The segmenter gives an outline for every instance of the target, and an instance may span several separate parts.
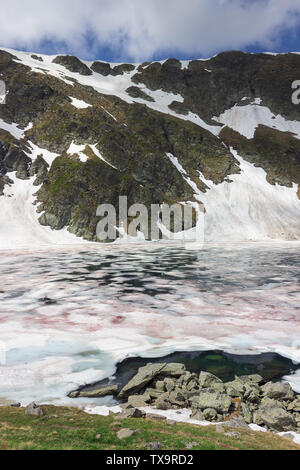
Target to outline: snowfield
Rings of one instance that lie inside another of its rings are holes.
[[[41,214],[36,213],[35,198],[34,194],[40,188],[33,185],[35,177],[28,180],[21,180],[16,178],[15,173],[9,173],[7,176],[13,181],[13,185],[5,187],[4,194],[0,199],[0,250],[8,250],[26,248],[36,249],[38,247],[49,246],[58,244],[62,245],[77,244],[88,244],[86,242],[68,232],[66,228],[60,231],[55,231],[48,227],[44,227],[39,224],[38,218]]]
[[[244,106],[240,106],[236,105],[232,108],[226,111],[218,117],[212,118],[217,122],[223,124],[244,136],[248,139],[252,139],[254,137],[255,131],[260,124],[283,132],[289,132],[293,134],[295,138],[300,139],[300,122],[287,120],[279,115],[275,116],[268,108],[260,105],[261,100],[257,99],[254,103]]]

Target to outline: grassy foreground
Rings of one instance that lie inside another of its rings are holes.
[[[169,424],[163,421],[136,419],[120,419],[113,417],[90,416],[75,408],[44,406],[47,413],[45,417],[26,417],[23,408],[17,409],[6,407],[0,407],[0,450],[146,450],[147,443],[154,442],[160,442],[163,450],[183,450],[187,449],[200,450],[300,450],[300,447],[287,438],[283,438],[271,433],[261,433],[245,430],[238,430],[240,437],[228,437],[221,433],[216,433],[215,426],[203,427],[198,427],[186,424]],[[115,433],[124,428],[138,431],[133,437],[120,441]],[[225,432],[236,431],[230,429]]]

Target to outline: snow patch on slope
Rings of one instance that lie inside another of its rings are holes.
[[[184,102],[184,98],[179,94],[167,93],[162,90],[158,90],[154,91],[148,89],[145,85],[141,85],[139,88],[144,92],[153,98],[156,102],[145,102],[145,100],[139,99],[133,100],[142,104],[146,104],[150,108],[156,111],[176,117],[182,120],[189,121],[208,131],[217,136],[220,132],[222,128],[218,126],[209,125],[195,113],[190,112],[186,115],[176,113],[175,111],[171,110],[169,106],[175,101],[182,103]]]
[[[30,148],[30,152],[24,152],[34,161],[40,154],[46,162],[51,166],[53,162],[60,155],[45,149],[44,149],[38,146],[32,142],[28,140],[27,144]]]
[[[244,160],[234,149],[230,150],[241,166],[241,174],[230,175],[230,180],[217,185],[207,179],[199,171],[199,179],[209,188],[205,194],[198,188],[196,183],[190,179],[186,171],[175,156],[167,154],[173,164],[193,190],[195,199],[203,204],[206,211],[204,217],[204,237],[206,242],[254,240],[300,240],[300,201],[297,195],[298,188],[296,184],[291,188],[278,185],[271,185],[267,180],[267,175],[265,171]]]
[[[59,231],[54,231],[49,227],[41,226],[38,221],[39,216],[36,211],[35,200],[34,194],[38,191],[39,187],[33,186],[34,177],[28,180],[21,180],[16,178],[15,172],[6,175],[15,183],[11,186],[6,186],[4,190],[4,195],[0,197],[0,249],[33,248],[56,244],[73,244],[88,243],[68,232],[66,228]]]
[[[300,139],[300,122],[287,120],[280,115],[274,115],[269,108],[259,105],[261,101],[258,97],[253,103],[245,106],[240,106],[236,105],[232,108],[227,110],[218,117],[212,119],[238,132],[248,139],[254,138],[255,132],[258,126],[262,125],[284,132],[290,132],[294,134],[297,139]]]
[[[73,140],[67,152],[70,155],[78,155],[81,162],[86,163],[88,160],[88,155],[84,152],[86,148],[87,147],[91,147],[90,148],[97,157],[108,165],[117,170],[118,169],[106,160],[104,158],[100,152],[97,147],[97,144],[86,144],[78,145],[74,143],[74,141]]]
[[[72,103],[71,103],[75,108],[80,109],[85,109],[89,107],[91,107],[93,106],[89,104],[82,100],[80,100],[76,98],[70,96],[69,98],[72,100]]]
[[[20,140],[24,138],[25,136],[25,132],[31,128],[29,127],[28,127],[25,129],[24,130],[20,129],[16,123],[9,124],[4,121],[4,120],[0,118],[0,129],[2,129],[8,132],[18,140]]]
[[[205,241],[240,240],[268,240],[272,239],[285,240],[300,240],[300,201],[297,196],[297,184],[290,188],[278,185],[272,185],[266,181],[266,172],[241,158],[235,150],[230,150],[240,164],[241,174],[230,176],[231,183],[225,181],[218,185],[205,179],[200,173],[200,178],[210,189],[205,193],[195,197],[203,202],[206,210],[205,219]]]
[[[75,144],[73,140],[67,152],[70,155],[78,155],[81,162],[86,163],[88,159],[88,156],[84,153],[83,153],[86,147],[86,144],[80,145]]]
[[[204,194],[200,191],[195,182],[190,179],[186,171],[179,162],[177,158],[173,154],[169,153],[167,153],[168,158],[169,158],[172,163],[182,175],[185,180],[192,189],[193,189],[195,196],[197,195],[200,197]]]
[[[97,147],[97,144],[91,145],[90,143],[89,147],[90,146],[96,156],[107,164],[113,168],[117,170],[118,169],[106,160],[104,158],[100,152]]]

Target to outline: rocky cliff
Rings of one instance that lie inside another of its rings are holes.
[[[194,203],[201,205],[205,213],[205,235],[208,240],[222,239],[300,239],[300,202],[297,196],[300,182],[300,134],[299,107],[292,103],[292,83],[300,78],[300,56],[296,54],[276,55],[235,52],[223,53],[211,59],[185,62],[173,59],[162,62],[138,64],[110,64],[98,61],[90,63],[71,56],[42,56],[3,49],[0,53],[0,77],[6,84],[6,104],[0,105],[0,208],[7,218],[0,223],[6,223],[9,210],[13,219],[16,203],[21,211],[22,199],[30,197],[37,223],[56,232],[67,227],[69,232],[90,241],[96,241],[97,207],[105,202],[118,208],[119,196],[128,196],[128,204],[143,203],[150,209],[151,204]],[[21,183],[25,192],[17,190]]]

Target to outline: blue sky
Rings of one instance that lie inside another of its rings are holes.
[[[65,42],[47,41],[41,41],[34,49],[26,47],[26,44],[15,47],[16,49],[21,50],[34,51],[41,54],[70,54],[79,55],[82,59],[89,60],[100,59],[104,61],[129,61],[135,58],[123,52],[120,56],[120,51],[109,47],[109,45],[98,45],[92,34],[83,41],[85,52],[80,49],[70,47]],[[295,31],[286,31],[280,35],[282,36],[280,41],[276,42],[276,46],[272,47],[268,47],[254,43],[241,47],[236,47],[235,49],[253,53],[268,52],[277,52],[284,53],[300,51],[300,27]],[[141,57],[140,60],[162,60],[168,57],[176,57],[182,59],[191,59],[204,58],[217,53],[231,49],[220,46],[211,51],[209,54],[205,54],[185,52],[175,48],[171,48],[166,51],[157,51],[149,56]]]
[[[133,61],[156,60],[172,57],[187,59],[208,57],[224,50],[243,50],[247,52],[257,52],[272,51],[281,52],[300,51],[300,0],[124,0],[52,0],[50,4],[47,0],[1,0],[0,13],[0,46],[49,54],[73,54],[88,60],[99,59],[111,61]]]

